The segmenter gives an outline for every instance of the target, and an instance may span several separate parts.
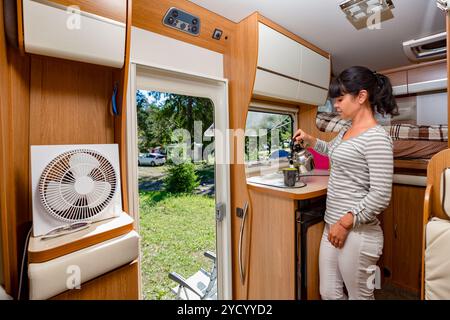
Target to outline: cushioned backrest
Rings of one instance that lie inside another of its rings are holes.
[[[425,300],[446,300],[450,299],[450,262],[449,255],[450,231],[450,221],[434,218],[426,225],[426,235],[425,264]]]
[[[450,219],[450,168],[447,168],[443,170],[441,177],[440,197],[443,210]]]

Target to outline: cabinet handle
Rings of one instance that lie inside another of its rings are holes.
[[[243,239],[243,235],[248,208],[248,202],[247,200],[244,206],[243,213],[243,214],[240,226],[239,249],[239,254],[238,252],[239,258],[239,262],[240,280],[242,285],[244,285],[245,276],[244,272],[244,268],[242,258],[242,249]]]
[[[394,224],[394,237],[396,240],[398,236],[397,229],[397,224]]]

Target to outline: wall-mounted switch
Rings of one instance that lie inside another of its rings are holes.
[[[215,40],[220,40],[223,32],[222,30],[216,28],[213,33],[212,38],[217,39]]]

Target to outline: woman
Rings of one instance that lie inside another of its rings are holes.
[[[374,299],[373,290],[377,262],[382,252],[383,244],[383,235],[377,216],[388,206],[391,196],[393,173],[393,148],[391,138],[377,122],[374,113],[396,115],[397,108],[389,79],[385,76],[371,71],[365,67],[355,66],[345,70],[330,83],[329,96],[334,99],[334,105],[341,118],[351,120],[351,127],[342,129],[331,142],[327,143],[310,135],[299,129],[294,136],[296,140],[313,147],[318,152],[329,156],[331,169],[328,186],[325,219],[326,224],[321,242],[319,255],[320,291],[322,299],[347,299],[344,290],[344,284],[350,299]]]

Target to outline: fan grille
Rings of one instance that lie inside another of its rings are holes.
[[[83,220],[91,220],[103,212],[103,211],[110,203],[114,196],[116,191],[117,179],[115,170],[111,163],[102,155],[97,151],[86,149],[76,149],[61,154],[54,159],[47,165],[42,174],[40,179],[39,186],[40,195],[42,203],[46,209],[54,218],[67,222],[71,222]]]

